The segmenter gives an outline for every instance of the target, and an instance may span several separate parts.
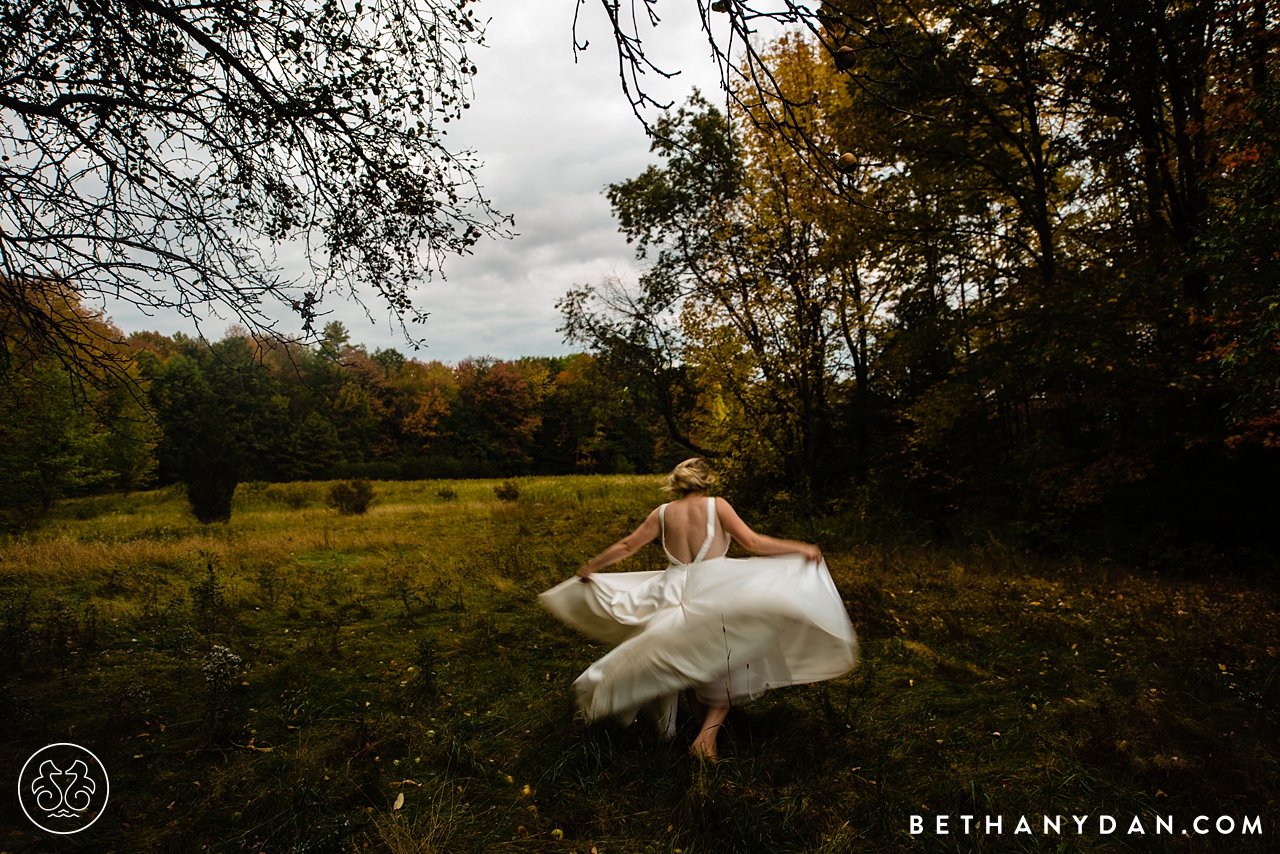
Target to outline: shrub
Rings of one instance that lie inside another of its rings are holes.
[[[220,471],[215,467],[208,468],[188,475],[185,479],[187,497],[192,513],[201,524],[230,521],[232,512],[232,502],[237,485],[238,477],[235,473]]]
[[[452,487],[445,485],[438,490],[437,495],[441,500],[448,501],[454,501],[457,497],[457,492]]]
[[[374,492],[371,483],[368,479],[361,478],[352,480],[337,482],[330,487],[327,498],[328,505],[344,515],[356,515],[365,513],[374,496]]]
[[[314,492],[311,484],[301,483],[289,483],[272,490],[278,493],[278,499],[292,510],[300,510],[310,505],[314,497]]]
[[[512,481],[508,480],[494,487],[495,493],[498,499],[507,502],[514,502],[518,500],[519,496],[519,490],[517,485]]]

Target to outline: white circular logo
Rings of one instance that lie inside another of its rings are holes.
[[[62,835],[77,833],[92,825],[101,815],[108,801],[109,783],[105,767],[92,752],[81,746],[69,743],[55,743],[40,749],[27,760],[19,774],[19,800],[24,813],[39,828],[50,833]]]

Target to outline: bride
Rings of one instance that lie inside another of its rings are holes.
[[[643,708],[652,714],[666,738],[674,737],[677,696],[684,690],[691,710],[701,722],[690,751],[702,758],[715,759],[717,734],[732,703],[756,696],[767,689],[834,678],[851,671],[857,660],[857,638],[817,546],[760,535],[749,528],[726,501],[706,495],[714,477],[704,460],[695,457],[676,466],[663,489],[679,496],[654,510],[640,527],[583,566],[577,575],[540,595],[541,602],[559,619],[596,640],[617,645],[574,681],[578,705],[590,722],[612,714],[628,725]],[[671,565],[659,572],[600,573],[601,569],[627,557],[659,537]],[[762,558],[727,559],[731,538]]]

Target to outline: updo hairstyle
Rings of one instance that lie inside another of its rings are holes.
[[[705,491],[716,479],[705,460],[699,457],[693,457],[678,464],[665,479],[666,485],[662,487],[662,491],[674,493],[681,497],[694,492]]]

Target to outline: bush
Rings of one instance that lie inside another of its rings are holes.
[[[437,495],[441,500],[448,501],[454,501],[457,497],[457,492],[452,487],[445,485],[438,490]]]
[[[289,508],[295,510],[303,509],[312,503],[314,496],[314,490],[310,484],[302,483],[289,483],[272,488],[269,492],[273,498],[277,499]]]
[[[371,483],[368,479],[361,478],[335,483],[330,487],[327,498],[328,505],[344,515],[356,515],[365,513],[374,496],[374,492]]]
[[[188,476],[185,480],[187,497],[192,513],[201,524],[230,521],[232,511],[232,503],[238,480],[237,475],[211,470],[204,470]]]
[[[513,481],[507,480],[493,488],[498,499],[507,502],[515,502],[519,497],[519,490],[517,485]]]

